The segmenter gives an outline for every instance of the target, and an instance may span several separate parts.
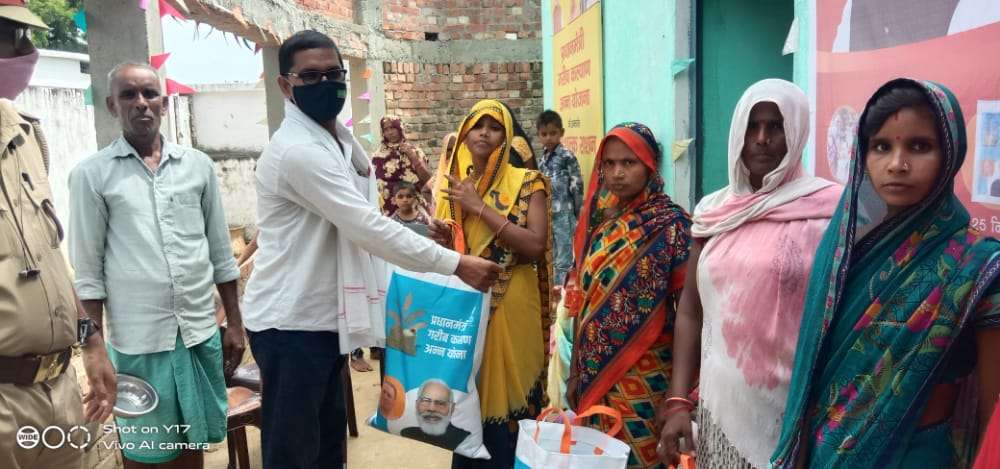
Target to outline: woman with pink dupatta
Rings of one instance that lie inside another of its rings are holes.
[[[732,119],[729,141],[729,185],[703,199],[695,209],[692,230],[694,238],[685,285],[678,309],[674,335],[673,368],[669,397],[658,409],[658,417],[664,422],[658,452],[665,463],[676,463],[680,453],[692,453],[692,418],[697,408],[698,425],[697,456],[699,469],[766,468],[780,435],[805,294],[816,249],[836,206],[843,188],[831,182],[804,174],[801,157],[809,134],[809,100],[797,86],[784,80],[767,79],[750,86],[738,103]],[[695,385],[698,389],[697,404],[688,398]]]

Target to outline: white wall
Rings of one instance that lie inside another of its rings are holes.
[[[196,94],[190,97],[191,103],[191,116],[192,140],[196,148],[209,153],[214,151],[259,153],[268,141],[268,132],[266,120],[266,104],[264,88],[251,84],[227,84],[223,85],[207,85],[195,86]]]
[[[89,74],[81,73],[81,63],[89,63],[89,57],[85,54],[39,49],[40,57],[30,82],[30,86],[38,86],[62,88],[85,89],[91,85],[91,79]]]
[[[230,159],[216,160],[216,174],[219,180],[227,222],[230,226],[255,225],[257,212],[255,178],[256,158],[231,158]]]
[[[49,148],[50,161],[49,180],[53,195],[53,201],[58,216],[65,226],[68,222],[68,176],[70,171],[78,162],[97,151],[96,135],[92,107],[84,104],[84,89],[38,87],[31,86],[14,101],[19,110],[33,115],[41,120],[41,126]]]

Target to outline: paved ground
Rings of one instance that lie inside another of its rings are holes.
[[[365,420],[374,413],[380,388],[378,371],[361,373],[351,371],[356,407],[358,416],[359,438],[348,438],[348,468],[411,468],[415,469],[432,468],[450,468],[451,453],[431,446],[381,432],[366,425]],[[225,442],[210,449],[206,456],[205,469],[223,469],[227,467],[228,458]],[[259,469],[261,465],[259,446],[260,442],[259,432],[251,427],[248,431],[248,441],[252,469]],[[377,371],[378,362],[370,361]]]

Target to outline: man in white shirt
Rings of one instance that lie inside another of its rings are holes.
[[[487,260],[450,251],[381,215],[375,193],[370,160],[348,130],[336,120],[346,98],[345,70],[335,43],[322,33],[309,30],[294,34],[280,46],[278,83],[286,97],[284,120],[257,162],[259,249],[243,301],[244,322],[263,383],[262,450],[265,468],[327,468],[343,466],[346,418],[340,373],[345,361],[338,331],[345,315],[379,300],[377,263],[372,254],[409,270],[454,274],[476,288],[486,291],[498,276],[501,268]]]

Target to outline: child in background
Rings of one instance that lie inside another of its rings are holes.
[[[406,181],[397,183],[393,196],[393,200],[397,208],[391,218],[397,221],[415,232],[424,236],[428,236],[428,225],[430,221],[428,215],[420,205],[419,198],[419,194],[415,185]]]
[[[393,192],[392,200],[397,210],[390,217],[419,234],[424,236],[428,236],[429,217],[421,206],[418,192],[416,186],[410,182],[400,181],[392,188]],[[351,353],[350,365],[355,371],[365,372],[374,370],[365,359],[361,348]],[[383,349],[378,347],[371,347],[371,357],[381,361],[383,357]]]
[[[539,115],[536,126],[538,136],[543,146],[543,154],[539,163],[539,170],[551,180],[552,237],[555,296],[554,300],[558,301],[559,294],[568,272],[573,266],[572,234],[576,228],[578,218],[582,208],[584,191],[580,167],[576,157],[571,151],[560,143],[564,130],[562,120],[558,113],[551,110],[546,110]]]

